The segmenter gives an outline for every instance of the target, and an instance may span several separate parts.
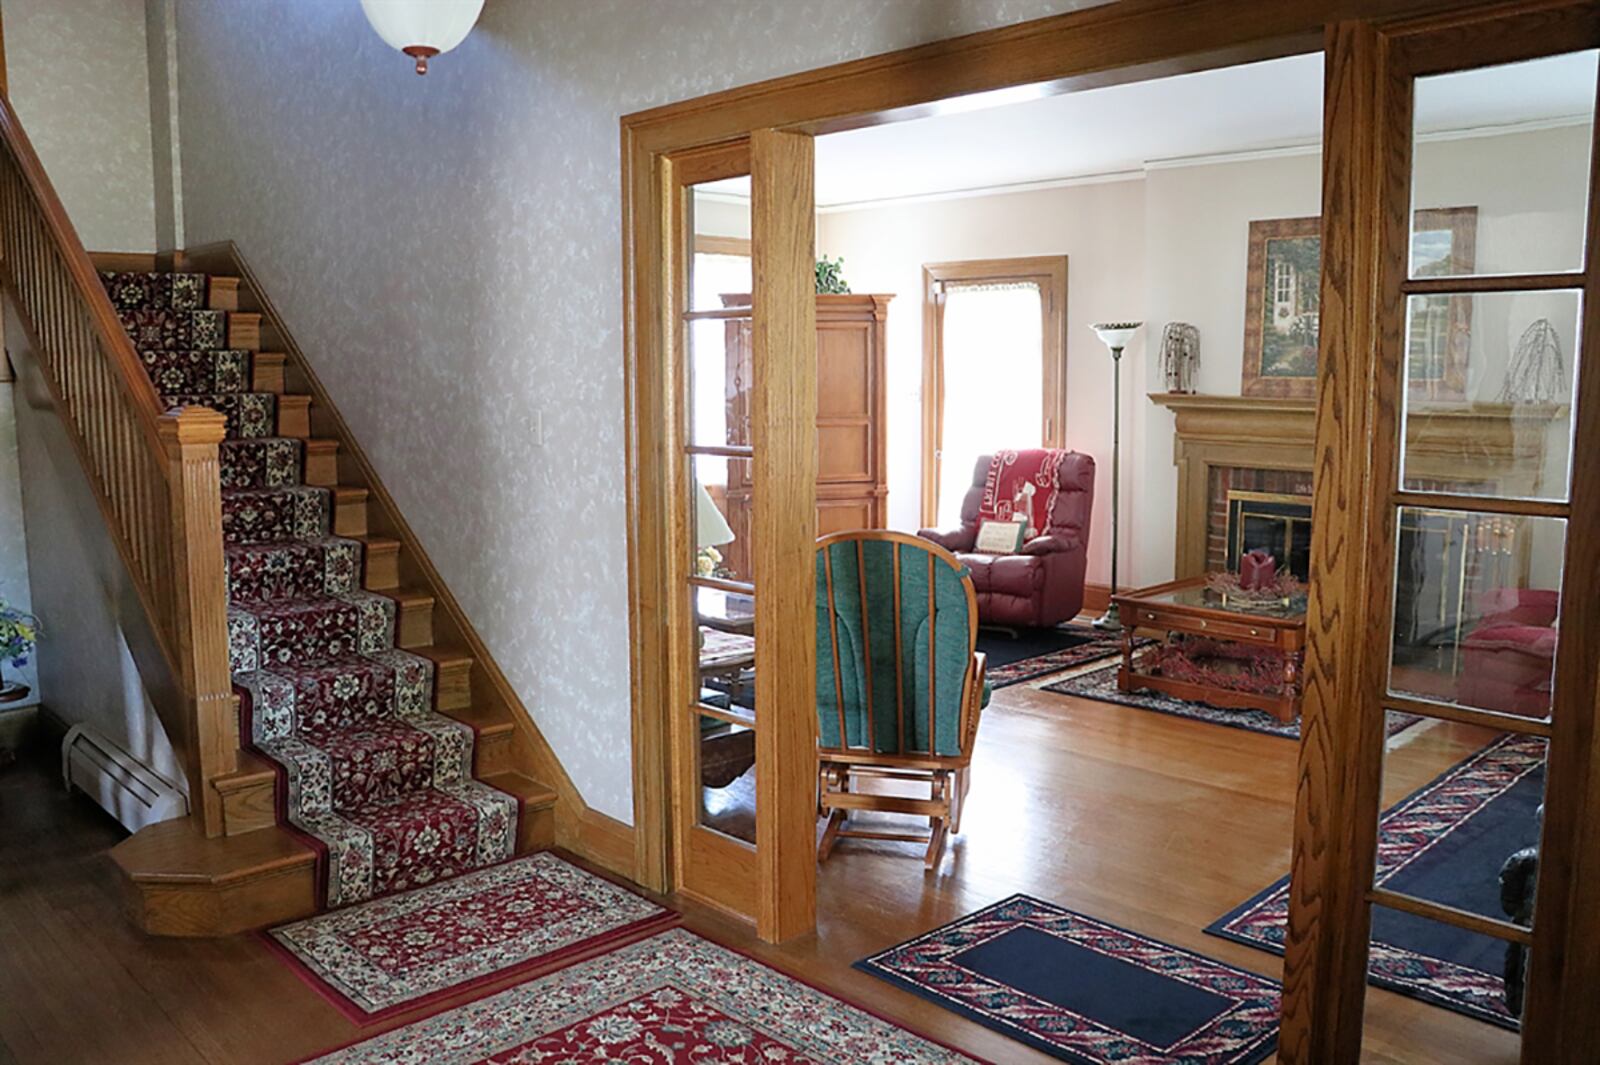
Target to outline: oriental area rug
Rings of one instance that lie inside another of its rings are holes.
[[[671,926],[679,915],[545,851],[417,889],[272,928],[264,934],[267,944],[316,990],[356,1023],[367,1023],[449,997],[512,974],[546,971]]]
[[[1034,898],[1020,894],[855,963],[858,968],[1059,1059],[1084,1065],[1177,1065],[1253,1065],[1275,1052],[1281,991],[1278,982]]]
[[[1114,664],[1045,685],[1041,690],[1187,718],[1193,720],[1296,740],[1300,737],[1299,721],[1284,722],[1262,710],[1213,707],[1204,703],[1180,699],[1154,690],[1144,689],[1125,692],[1119,689],[1117,681],[1119,665]],[[1410,714],[1390,713],[1387,717],[1387,735],[1391,737],[1419,722],[1420,718]]]
[[[747,957],[682,929],[671,930],[316,1058],[318,1065],[475,1065],[486,1063],[693,1062],[697,1065],[843,1063],[875,1065],[968,1065],[977,1060],[927,1039]]]
[[[1121,634],[1100,632],[1088,624],[1071,623],[1049,629],[1025,630],[1013,636],[980,628],[977,650],[987,655],[986,679],[992,688],[997,689],[1121,654]]]
[[[1546,741],[1540,737],[1507,735],[1466,759],[1385,812],[1380,820],[1376,885],[1489,917],[1501,916],[1499,870],[1510,855],[1537,842],[1539,833],[1537,810],[1543,798]],[[1507,947],[1503,941],[1381,906],[1374,906],[1368,971],[1369,983],[1512,1030],[1519,1028],[1519,1019],[1507,1009],[1504,977]],[[1208,933],[1279,954],[1283,953],[1288,911],[1288,877],[1283,878],[1207,927]]]

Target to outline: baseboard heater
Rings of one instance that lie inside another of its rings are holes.
[[[81,725],[75,725],[66,733],[62,748],[62,770],[64,783],[69,790],[76,788],[87,794],[131,832],[150,824],[186,815],[188,811],[187,797],[173,784],[141,763],[102,735]]]

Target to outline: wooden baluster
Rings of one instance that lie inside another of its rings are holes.
[[[187,407],[159,418],[159,433],[166,452],[173,569],[175,645],[181,657],[179,666],[185,695],[195,727],[189,768],[191,807],[202,818],[207,836],[222,835],[223,823],[220,796],[210,783],[220,774],[236,770],[239,739],[229,665],[218,445],[225,436],[225,418],[206,407]]]

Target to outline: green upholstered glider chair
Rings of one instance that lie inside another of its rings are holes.
[[[827,822],[818,857],[825,861],[840,836],[927,841],[925,864],[930,870],[939,863],[948,835],[959,831],[961,811],[969,785],[971,756],[980,713],[987,701],[984,655],[975,651],[978,620],[974,586],[966,568],[948,550],[914,536],[877,529],[830,534],[817,540],[817,685],[820,809]],[[852,829],[849,818],[860,809],[923,815],[931,819],[929,836]],[[861,781],[877,777],[928,782],[929,798],[881,795],[859,790]]]

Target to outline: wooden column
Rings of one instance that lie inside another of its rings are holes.
[[[806,135],[759,129],[752,133],[753,367],[752,418],[755,494],[752,552],[756,583],[757,767],[758,935],[771,942],[781,941],[811,931],[815,924],[815,828],[816,806],[814,539],[816,535],[816,303],[814,287],[813,139]]]
[[[166,454],[173,554],[173,629],[184,698],[191,708],[194,731],[190,745],[189,783],[191,811],[202,819],[207,837],[223,834],[222,801],[211,783],[218,775],[236,770],[239,741],[236,700],[232,692],[227,626],[227,597],[223,548],[218,445],[225,437],[225,417],[209,408],[191,406],[161,417],[158,430]]]
[[[1368,23],[1348,22],[1331,25],[1326,40],[1321,309],[1313,494],[1314,522],[1302,718],[1279,1060],[1286,1065],[1354,1064],[1359,1061],[1370,921],[1369,889],[1372,882],[1383,748],[1382,710],[1377,697],[1388,658],[1377,619],[1386,608],[1390,523],[1371,507],[1366,478],[1387,476],[1393,468],[1395,384],[1384,379],[1377,304],[1381,301],[1379,267],[1391,226],[1379,214],[1384,180],[1385,42]]]

